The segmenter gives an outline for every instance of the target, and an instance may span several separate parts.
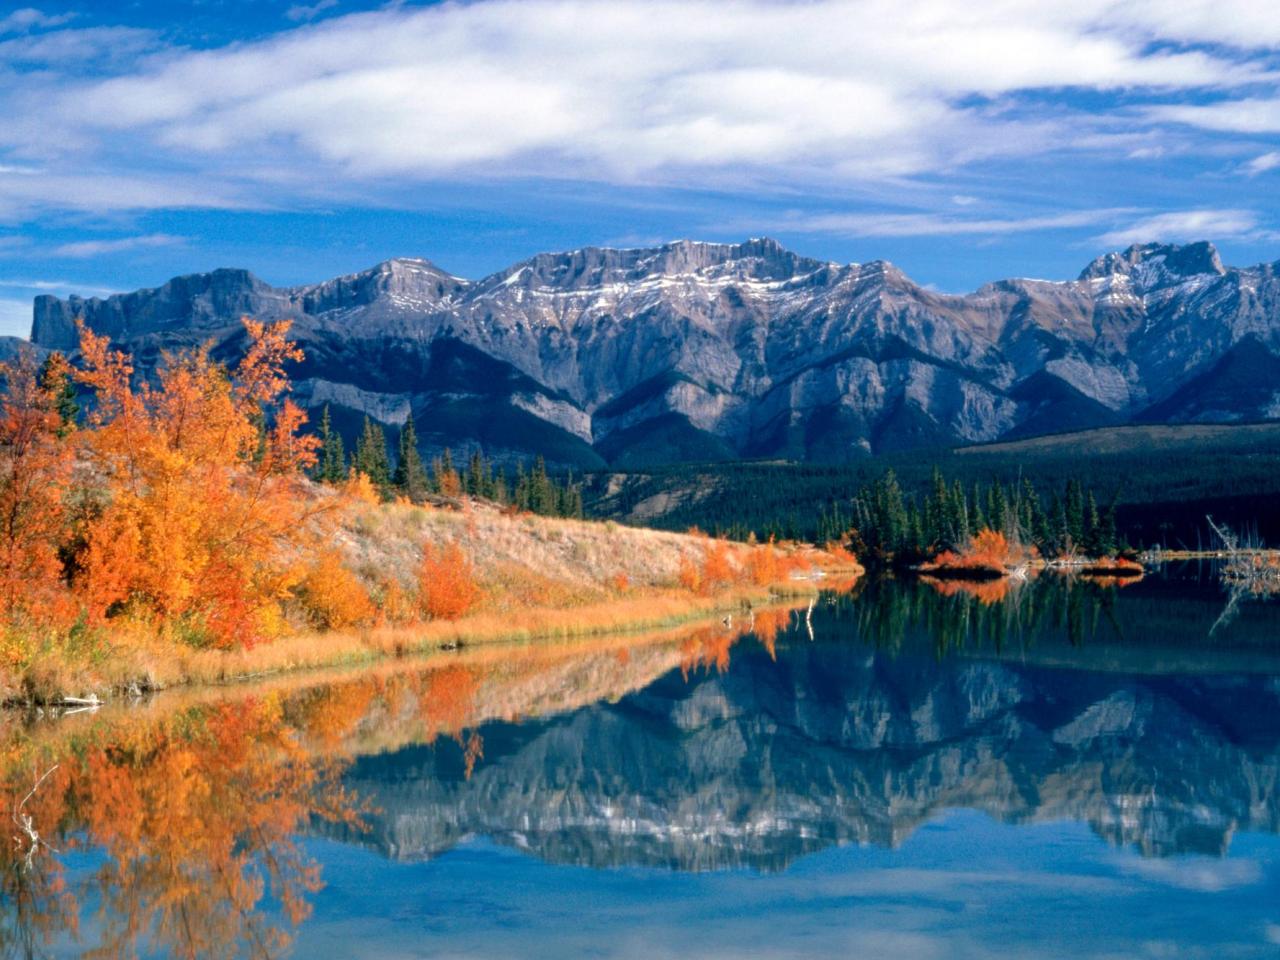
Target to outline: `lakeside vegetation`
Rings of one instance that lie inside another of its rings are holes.
[[[592,473],[583,478],[586,514],[673,529],[699,528],[741,540],[754,530],[757,536],[820,541],[830,527],[823,520],[850,511],[854,497],[892,471],[905,494],[921,500],[930,494],[935,469],[967,491],[997,483],[1012,491],[1028,480],[1046,501],[1069,480],[1093,490],[1100,509],[1114,507],[1117,535],[1137,549],[1192,550],[1207,548],[1213,540],[1205,515],[1269,543],[1280,543],[1280,423],[1228,425],[1128,426],[969,447],[921,450],[860,457],[841,463],[748,462],[666,466],[623,473]]]
[[[447,644],[655,627],[813,587],[794,578],[823,567],[858,573],[853,557],[791,544],[732,544],[703,535],[673,534],[537,515],[562,512],[572,485],[555,486],[537,465],[505,505],[467,493],[494,475],[482,459],[460,474],[442,462],[429,472],[402,457],[395,470],[381,470],[373,431],[344,478],[311,474],[343,462],[321,436],[306,432],[306,416],[288,397],[287,365],[301,358],[284,324],[246,322],[250,346],[235,368],[225,369],[202,348],[163,357],[154,382],[138,382],[130,358],[85,328],[76,367],[55,355],[41,368],[27,355],[2,370],[6,387],[0,409],[0,700],[45,701],[369,659]],[[87,411],[75,408],[75,383],[92,391]]]

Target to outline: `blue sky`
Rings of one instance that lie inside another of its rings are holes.
[[[479,276],[536,252],[594,244],[639,245],[683,237],[726,241],[767,234],[804,253],[843,262],[890,258],[921,282],[956,292],[1008,275],[1070,278],[1096,254],[1142,240],[1213,239],[1231,263],[1280,259],[1280,19],[1264,0],[987,0],[679,0],[475,0],[469,3],[373,3],[356,0],[102,0],[0,7],[0,332],[26,334],[32,296],[40,292],[97,294],[157,284],[176,274],[242,265],[277,285],[313,281],[364,268],[390,256],[425,256],[460,275]]]

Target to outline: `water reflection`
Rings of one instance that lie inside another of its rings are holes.
[[[892,851],[946,809],[973,809],[1006,824],[1076,821],[1156,870],[1169,857],[1191,853],[1222,857],[1240,831],[1280,832],[1280,607],[1254,604],[1207,642],[1223,600],[1217,589],[1173,571],[1126,588],[1045,577],[995,594],[922,583],[869,583],[798,610],[768,611],[669,636],[511,650],[471,649],[409,670],[401,664],[321,684],[291,679],[244,696],[206,694],[194,701],[7,727],[0,760],[8,806],[30,818],[37,845],[15,824],[16,841],[1,852],[0,956],[272,956],[286,952],[328,870],[317,836],[388,857],[388,869],[436,857],[477,836],[550,864],[647,867],[686,872],[741,867],[772,874],[823,848],[856,843]]]

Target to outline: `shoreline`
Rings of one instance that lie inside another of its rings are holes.
[[[292,634],[248,649],[229,651],[183,648],[157,642],[113,652],[96,664],[69,665],[74,675],[40,677],[38,666],[22,673],[0,704],[6,710],[58,707],[92,707],[172,690],[247,685],[260,681],[343,668],[363,670],[402,660],[479,646],[538,645],[613,635],[635,635],[693,624],[701,620],[724,623],[744,613],[786,606],[788,601],[816,598],[827,583],[842,583],[861,574],[856,568],[762,587],[737,586],[705,597],[671,590],[573,607],[539,607],[520,611],[517,616],[483,612],[456,620],[439,620],[411,626],[370,628],[366,630]]]

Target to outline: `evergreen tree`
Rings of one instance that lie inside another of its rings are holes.
[[[1098,546],[1102,555],[1114,555],[1121,549],[1118,541],[1116,519],[1116,503],[1114,497],[1102,514],[1099,525]]]
[[[1102,522],[1097,503],[1093,492],[1090,490],[1087,496],[1084,518],[1083,536],[1081,542],[1084,553],[1090,557],[1099,557],[1105,552],[1102,548],[1101,541],[1101,530]]]
[[[552,485],[547,473],[544,458],[540,455],[536,458],[533,471],[530,475],[529,509],[533,512],[540,515],[552,515],[557,512],[557,499]]]
[[[1008,503],[1003,486],[999,481],[994,481],[988,491],[988,502],[987,517],[990,528],[995,531],[1005,533],[1011,528]]]
[[[978,484],[975,480],[972,490],[972,513],[969,533],[973,534],[989,526],[987,515],[982,505],[983,501]]]
[[[346,478],[347,472],[345,452],[341,435],[332,428],[329,404],[323,407],[319,435],[322,442],[316,472],[316,479],[328,483],[340,483]]]
[[[952,485],[946,517],[947,541],[946,545],[952,548],[961,548],[976,530],[961,484],[957,479]]]
[[[362,433],[359,439],[353,464],[356,470],[366,475],[375,486],[385,490],[390,483],[391,474],[385,433],[381,425],[365,416]]]
[[[1065,530],[1064,549],[1069,550],[1080,549],[1083,545],[1085,530],[1084,501],[1080,485],[1073,479],[1069,479],[1066,485],[1063,505],[1065,521]]]
[[[529,480],[524,467],[523,461],[518,461],[516,467],[516,475],[513,490],[512,502],[520,511],[528,511],[531,507],[530,487]]]
[[[403,495],[416,502],[425,498],[430,489],[430,482],[421,458],[416,433],[416,426],[411,409],[400,432],[396,469],[392,477],[392,483]]]
[[[487,496],[486,485],[486,468],[484,458],[478,447],[471,455],[464,477],[464,487],[467,493],[475,497],[482,497]]]
[[[39,375],[39,385],[55,397],[55,406],[60,420],[59,437],[65,437],[75,428],[80,410],[75,384],[71,376],[65,356],[58,351],[54,351],[47,356],[42,365]]]

